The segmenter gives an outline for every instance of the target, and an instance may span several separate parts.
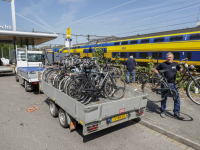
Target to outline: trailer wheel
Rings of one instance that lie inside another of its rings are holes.
[[[24,83],[25,91],[28,92],[32,91],[33,89],[32,84],[31,86],[29,82],[25,80]]]
[[[27,81],[24,81],[24,83],[25,91],[28,92],[29,90],[28,91]]]
[[[50,100],[49,107],[51,115],[55,118],[58,117],[58,109],[56,105],[53,101]]]
[[[16,82],[19,82],[19,78],[17,77],[17,73],[15,71],[15,76]]]
[[[60,125],[64,128],[70,127],[69,126],[67,118],[66,113],[63,109],[61,109],[60,107],[58,114]]]

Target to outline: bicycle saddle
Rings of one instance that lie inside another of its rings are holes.
[[[167,70],[159,70],[160,73],[163,73],[169,71],[169,69],[165,69]]]

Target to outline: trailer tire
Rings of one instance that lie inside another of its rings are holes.
[[[60,108],[58,114],[59,121],[61,126],[64,128],[70,127],[69,126],[66,113],[63,109]]]
[[[25,91],[28,92],[32,91],[33,89],[32,85],[30,85],[32,87],[28,87],[29,85],[27,85],[31,83],[27,83],[29,82],[25,80],[24,83]]]
[[[29,91],[27,85],[27,81],[25,79],[24,83],[25,91],[28,92]]]
[[[16,82],[19,82],[19,78],[17,77],[17,73],[15,71],[15,76]]]
[[[58,108],[54,102],[50,100],[49,105],[50,112],[53,118],[54,116],[54,118],[58,117]]]

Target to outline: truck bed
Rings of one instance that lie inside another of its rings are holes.
[[[39,67],[19,67],[17,73],[19,77],[20,75],[20,77],[25,79],[30,82],[38,82],[38,72],[41,71],[41,72],[46,68],[40,68],[39,70]]]

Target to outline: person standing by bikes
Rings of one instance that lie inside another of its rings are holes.
[[[127,67],[127,84],[131,83],[130,82],[130,79],[129,78],[131,73],[132,77],[132,83],[136,82],[135,81],[135,78],[136,74],[135,67],[137,64],[134,58],[132,57],[134,56],[130,56],[129,58],[125,63],[125,64]]]
[[[174,57],[173,53],[169,52],[166,55],[166,62],[164,62],[157,66],[155,70],[154,68],[154,72],[158,74],[159,77],[159,70],[169,70],[165,72],[164,71],[164,75],[168,82],[168,85],[177,92],[177,96],[174,100],[174,110],[173,108],[174,115],[177,119],[181,120],[185,119],[180,115],[180,99],[178,90],[175,84],[177,71],[181,71],[179,72],[184,73],[185,71],[185,69],[182,69],[178,63],[174,62],[173,61]],[[160,114],[164,119],[166,111],[167,96],[165,99],[161,101],[161,109],[160,107],[161,114]]]

